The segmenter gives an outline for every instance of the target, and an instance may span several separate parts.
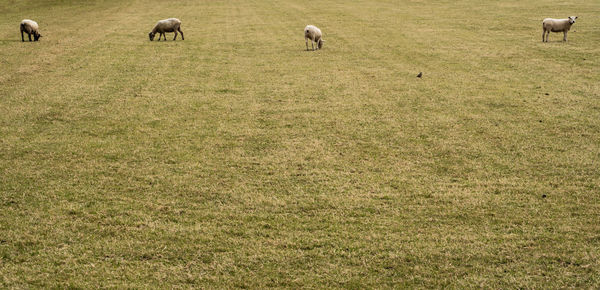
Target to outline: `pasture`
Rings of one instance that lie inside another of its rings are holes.
[[[0,0],[0,288],[100,287],[139,288],[254,288],[273,287],[296,288],[478,287],[493,288],[600,288],[600,1],[565,1],[535,0],[479,1],[473,0],[245,1]],[[158,20],[170,17],[181,18],[185,40],[150,42],[147,35]],[[542,43],[541,20],[547,17],[562,18],[578,15],[565,44],[560,33],[551,33],[549,43]],[[325,41],[322,51],[306,51],[302,28],[311,23],[322,29]],[[41,41],[21,43],[18,23],[25,17],[40,23]]]

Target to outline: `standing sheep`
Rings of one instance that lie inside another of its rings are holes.
[[[22,40],[24,43],[24,39],[23,32],[27,33],[30,42],[32,41],[31,36],[33,33],[34,39],[34,41],[38,41],[41,36],[42,36],[39,32],[39,27],[37,23],[35,21],[27,19],[24,19],[20,24],[20,29]]]
[[[578,17],[576,16],[571,16],[566,19],[557,19],[547,18],[543,20],[542,25],[543,23],[543,27],[542,42],[548,42],[548,37],[551,32],[563,32],[564,34],[563,41],[567,41],[567,33],[570,29],[572,25]]]
[[[317,44],[317,49],[321,49],[323,45],[324,40],[322,38],[322,33],[320,29],[315,26],[311,25],[307,25],[304,29],[304,33],[307,51],[309,50],[308,47],[308,39],[312,40],[311,41],[311,46],[313,51],[315,50],[313,42]]]
[[[184,35],[180,28],[181,24],[180,20],[176,18],[171,18],[159,21],[158,21],[154,28],[149,34],[150,41],[153,41],[155,34],[159,32],[159,37],[158,42],[163,35],[166,42],[166,37],[165,32],[174,32],[175,34],[173,40],[175,40],[177,36],[177,32],[181,33],[182,40],[184,40]]]

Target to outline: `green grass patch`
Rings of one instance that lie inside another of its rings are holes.
[[[593,1],[376,1],[322,1],[308,4],[294,1],[14,1],[0,0],[0,263],[0,288],[90,288],[94,287],[143,288],[191,287],[214,288],[392,288],[600,288],[600,33],[600,3]],[[157,20],[169,17],[181,18],[185,41],[150,42],[147,35]],[[565,44],[561,34],[550,34],[550,43],[541,43],[541,20],[546,17],[560,18],[579,15]],[[306,52],[302,29],[309,23],[321,27],[326,41],[322,51]],[[24,17],[38,21],[43,38],[38,43],[21,43],[18,25]]]

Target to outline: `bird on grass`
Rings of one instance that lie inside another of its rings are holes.
[[[419,78],[421,78],[423,74],[421,71],[417,76]]]

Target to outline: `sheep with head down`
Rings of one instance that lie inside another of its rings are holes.
[[[180,28],[181,24],[180,20],[176,18],[168,18],[170,19],[165,19],[157,22],[157,23],[153,29],[149,34],[150,41],[153,41],[155,34],[159,33],[159,37],[158,41],[160,41],[162,35],[166,42],[166,37],[165,32],[174,32],[175,34],[173,40],[176,40],[177,32],[181,33],[182,40],[184,40],[184,35]]]
[[[307,25],[304,30],[304,34],[305,38],[307,52],[309,50],[308,47],[308,39],[312,40],[311,41],[311,46],[313,51],[315,50],[314,43],[318,44],[317,45],[317,49],[321,49],[323,45],[324,40],[322,38],[322,33],[320,29],[315,26],[311,25]]]
[[[28,34],[28,37],[30,42],[32,41],[31,37],[32,33],[34,37],[34,41],[38,41],[41,36],[39,32],[39,28],[38,23],[34,21],[29,19],[24,19],[20,24],[20,29],[22,40],[23,43],[24,41],[24,36],[23,34],[24,32]]]
[[[566,19],[559,19],[547,18],[543,20],[542,25],[543,23],[543,27],[542,42],[548,42],[548,37],[551,32],[564,32],[563,41],[567,42],[567,33],[575,22],[578,17],[576,16],[571,16]]]

